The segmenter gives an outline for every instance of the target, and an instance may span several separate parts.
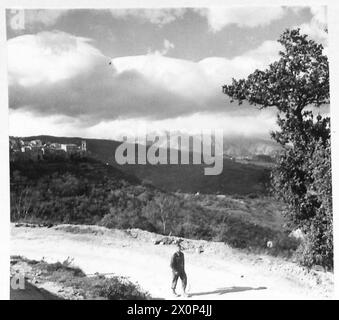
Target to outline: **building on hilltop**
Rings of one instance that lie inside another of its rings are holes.
[[[59,143],[51,143],[49,146],[50,149],[61,149],[61,144]]]
[[[41,147],[42,147],[42,141],[40,140],[31,140],[29,143],[30,146]]]
[[[87,150],[87,144],[86,140],[82,140],[81,145],[81,151],[82,151],[86,152]]]
[[[74,153],[78,151],[79,149],[79,147],[75,144],[61,144],[61,149],[68,153]]]
[[[55,156],[60,157],[66,158],[76,156],[84,157],[87,153],[87,144],[85,140],[82,140],[80,146],[76,144],[70,143],[69,144],[65,143],[52,142],[47,142],[43,144],[41,140],[34,140],[28,141],[22,140],[18,138],[10,137],[9,142],[10,161],[22,160],[26,160],[30,159],[34,161],[42,160],[46,158],[55,157]]]

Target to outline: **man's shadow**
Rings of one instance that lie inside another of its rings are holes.
[[[216,294],[222,295],[228,293],[238,292],[254,290],[264,290],[268,288],[266,287],[256,287],[258,288],[250,287],[242,287],[234,286],[232,287],[220,288],[212,291],[202,292],[193,293],[189,294],[189,297],[205,295]]]

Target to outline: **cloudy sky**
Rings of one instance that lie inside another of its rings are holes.
[[[208,128],[221,128],[227,134],[236,134],[265,137],[275,126],[275,110],[258,111],[254,106],[231,104],[226,96],[221,93],[221,86],[230,82],[232,78],[245,77],[257,68],[264,68],[278,57],[279,45],[276,41],[286,28],[299,27],[327,49],[327,41],[324,29],[326,21],[326,11],[324,7],[284,7],[222,8],[214,8],[87,10],[24,10],[24,28],[18,28],[13,19],[16,13],[7,10],[8,66],[10,134],[18,136],[41,134],[103,138],[117,138],[122,133],[132,132],[138,128],[146,128],[150,130],[182,130],[193,133]]]

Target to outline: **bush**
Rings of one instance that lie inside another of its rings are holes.
[[[295,256],[298,263],[308,268],[311,268],[314,264],[314,256],[313,252],[314,246],[308,237],[307,237],[305,241],[303,241],[297,249],[295,253]]]
[[[305,239],[300,245],[297,250],[295,255],[298,262],[305,267],[310,268],[315,265],[319,265],[331,270],[333,267],[333,240],[331,236],[326,234],[322,228],[316,228],[312,226]]]
[[[107,214],[99,221],[99,225],[110,229],[117,228],[117,224],[116,217],[114,214]]]
[[[113,277],[111,278],[104,278],[101,282],[100,286],[96,286],[94,290],[95,295],[106,298],[110,300],[143,300],[151,298],[148,293],[142,291],[139,286],[131,282],[127,279],[123,277]]]
[[[274,255],[281,255],[289,257],[293,256],[293,255],[299,246],[300,245],[300,241],[292,237],[289,237],[287,234],[283,233],[277,233],[275,237],[274,236],[273,244],[274,242],[273,248],[269,249],[271,254]]]

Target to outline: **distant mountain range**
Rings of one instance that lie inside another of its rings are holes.
[[[271,139],[266,139],[254,137],[250,137],[238,135],[232,136],[223,136],[223,155],[231,157],[252,157],[258,155],[275,156],[280,149],[279,145]],[[178,138],[181,134],[179,131],[175,133],[171,133],[171,137],[173,137],[174,143],[171,147],[178,149],[181,147],[177,142]],[[183,150],[192,152],[192,138],[202,140],[200,135],[190,135],[190,149]],[[162,143],[161,147],[166,148],[166,143]],[[160,134],[161,136],[165,136],[165,134]]]
[[[233,156],[238,157],[243,157],[247,156],[249,157],[257,155],[262,155],[275,156],[279,152],[280,148],[278,144],[274,141],[265,139],[239,136],[238,137],[234,136],[235,137],[224,137],[223,142],[223,150],[225,155]]]
[[[122,143],[118,141],[103,139],[85,139],[87,142],[87,149],[90,156],[102,162],[113,166],[128,174],[136,177],[145,183],[152,184],[157,187],[169,191],[177,191],[193,193],[199,192],[213,194],[235,194],[266,193],[269,180],[269,169],[261,166],[239,163],[225,158],[223,161],[223,171],[220,175],[212,176],[208,176],[204,175],[204,169],[207,165],[201,164],[195,165],[191,164],[173,165],[153,165],[149,164],[141,165],[121,165],[117,164],[114,157],[116,148]],[[224,139],[224,151],[227,155],[240,156],[248,156],[260,154],[268,155],[272,155],[278,150],[277,146],[269,141],[261,139],[236,138]],[[72,143],[80,145],[83,138],[79,137],[58,137],[42,135],[21,138],[24,140],[30,140],[39,139],[45,142]]]

